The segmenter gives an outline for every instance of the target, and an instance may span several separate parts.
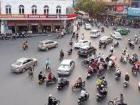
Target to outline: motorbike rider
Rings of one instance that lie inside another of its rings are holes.
[[[61,48],[60,55],[60,59],[63,59],[64,55],[64,53],[62,49]]]
[[[86,98],[87,94],[88,94],[86,90],[83,88],[81,91],[80,96],[81,100],[83,98]]]
[[[38,80],[40,81],[44,81],[45,77],[42,72],[41,70],[38,76]]]
[[[73,50],[72,47],[68,50],[68,54],[70,55],[71,54]]]
[[[83,82],[81,77],[79,77],[76,82],[77,86],[80,87],[81,87]]]
[[[50,81],[52,81],[54,78],[54,76],[51,71],[50,71],[48,75],[48,76],[47,80]]]
[[[56,99],[57,101],[57,99],[50,94],[49,93],[48,101],[48,105],[57,105]]]
[[[23,42],[22,46],[24,49],[28,47],[28,41],[27,40]]]
[[[118,68],[115,73],[115,76],[120,77],[121,77],[121,72],[119,68]]]
[[[50,69],[50,62],[49,58],[47,58],[46,63],[46,68],[47,70]]]
[[[128,73],[126,73],[125,76],[125,81],[129,82],[130,78]]]

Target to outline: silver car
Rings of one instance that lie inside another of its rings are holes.
[[[61,63],[57,71],[58,75],[70,75],[74,68],[75,64],[75,62],[73,60],[69,59],[64,59]]]
[[[42,40],[44,41],[40,41],[38,47],[39,50],[47,50],[51,48],[54,48],[58,46],[58,43],[56,41],[48,40]]]
[[[17,61],[15,63],[11,64],[11,71],[16,73],[20,73],[24,72],[28,69],[37,65],[37,59],[33,58],[26,58],[25,57],[17,59]]]

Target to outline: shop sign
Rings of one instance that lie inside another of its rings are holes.
[[[140,16],[140,8],[133,8],[129,7],[128,10],[128,16]]]
[[[54,19],[59,19],[59,18],[63,19],[67,18],[66,19],[76,18],[78,16],[76,14],[62,15],[30,15],[32,14],[21,15],[14,14],[10,15],[2,14],[1,13],[0,18],[1,18],[7,19],[6,18],[10,19],[8,18],[13,19],[38,19],[36,20],[45,19],[43,20],[47,19],[45,20]]]
[[[124,10],[124,5],[123,4],[119,4],[117,5],[116,6],[116,12],[123,12]]]

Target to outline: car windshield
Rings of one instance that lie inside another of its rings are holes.
[[[17,65],[21,65],[23,63],[19,61],[18,61],[14,64]]]
[[[61,67],[67,69],[69,68],[69,65],[67,64],[61,64]]]

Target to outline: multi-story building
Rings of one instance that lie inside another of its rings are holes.
[[[73,6],[73,0],[1,0],[1,12],[0,16],[1,24],[1,33],[5,33],[8,30],[12,30],[12,32],[18,32],[25,31],[29,31],[34,33],[39,32],[43,32],[54,31],[58,30],[65,29],[69,31],[72,30],[73,22],[76,17],[76,13],[75,15],[74,12],[72,8]]]

